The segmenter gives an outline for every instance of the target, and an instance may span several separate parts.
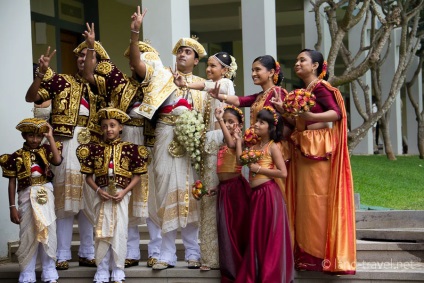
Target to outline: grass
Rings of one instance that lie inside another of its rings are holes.
[[[355,155],[351,157],[351,162],[355,193],[360,193],[360,201],[361,205],[381,207],[400,210],[424,210],[424,160],[418,158],[418,156],[398,156],[397,160],[391,161],[384,155]]]

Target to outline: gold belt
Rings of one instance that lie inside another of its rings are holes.
[[[40,176],[38,177],[31,177],[31,181],[32,185],[42,185],[47,183],[48,181],[46,177],[47,176]]]
[[[144,125],[144,118],[131,118],[130,120],[124,123],[125,125],[132,126],[143,127]]]
[[[158,121],[165,124],[171,125],[175,125],[176,121],[177,120],[179,116],[175,115],[164,114],[160,114],[159,117]]]
[[[76,124],[77,126],[86,127],[88,124],[88,118],[90,117],[86,116],[78,115]]]

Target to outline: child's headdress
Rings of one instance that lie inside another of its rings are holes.
[[[28,118],[24,119],[20,122],[18,124],[15,128],[23,133],[32,133],[37,134],[48,133],[49,131],[49,126],[46,120],[38,118]]]
[[[238,108],[233,105],[226,105],[224,108],[224,112],[227,109],[232,109],[234,110],[240,115],[241,119],[241,123],[244,123],[244,116],[242,111]]]
[[[118,121],[122,124],[123,124],[131,119],[131,117],[127,114],[121,110],[113,107],[108,107],[102,109],[97,112],[97,117],[98,115],[99,122],[104,119],[114,119]]]

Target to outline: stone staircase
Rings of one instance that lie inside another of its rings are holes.
[[[295,272],[295,282],[359,282],[363,283],[376,282],[424,282],[424,211],[372,211],[358,210],[356,214],[357,228],[357,274],[353,276],[335,276],[314,272]],[[126,283],[145,282],[177,283],[186,282],[220,282],[220,271],[214,270],[206,272],[197,270],[190,270],[186,268],[186,264],[182,261],[184,257],[184,250],[181,240],[177,239],[177,255],[180,260],[175,268],[159,271],[154,271],[144,265],[147,258],[147,245],[149,237],[146,225],[139,227],[141,236],[140,247],[142,259],[139,266],[126,269]],[[60,283],[91,283],[95,272],[95,268],[79,267],[77,262],[71,262],[69,270],[59,272],[60,278]],[[8,283],[17,281],[19,270],[15,255],[18,245],[17,243],[9,243],[10,262],[0,263],[0,282]],[[73,259],[78,259],[77,253],[79,241],[78,229],[75,225],[72,246]]]

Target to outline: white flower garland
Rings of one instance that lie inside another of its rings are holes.
[[[176,124],[174,128],[174,132],[176,136],[179,143],[185,148],[189,155],[191,159],[192,164],[197,172],[199,173],[201,166],[202,157],[201,142],[201,137],[204,131],[205,127],[202,114],[194,110],[187,110],[180,115],[176,121]]]

